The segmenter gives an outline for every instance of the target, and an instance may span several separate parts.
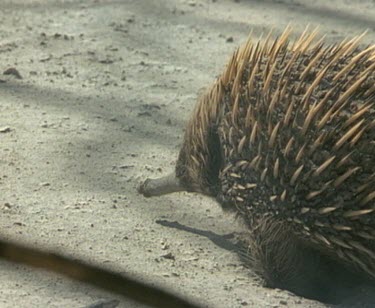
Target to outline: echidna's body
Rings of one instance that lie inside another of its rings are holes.
[[[366,275],[371,279],[375,279],[375,45],[365,48],[358,47],[360,37],[329,46],[314,41],[315,33],[305,33],[292,44],[288,42],[289,29],[280,38],[271,42],[268,37],[263,43],[253,44],[249,41],[235,52],[224,72],[200,100],[189,123],[177,165],[176,174],[180,185],[187,190],[200,192],[214,196],[227,208],[234,208],[245,218],[252,233],[250,243],[253,256],[259,262],[272,262],[272,250],[280,258],[278,267],[295,261],[287,254],[299,243],[341,261],[349,267]],[[149,183],[143,188],[146,193]]]

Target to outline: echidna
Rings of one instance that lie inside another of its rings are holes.
[[[331,45],[326,45],[322,39],[316,41],[317,31],[306,31],[292,43],[290,39],[291,28],[287,28],[279,38],[272,40],[271,35],[255,44],[249,40],[234,53],[224,71],[200,99],[187,127],[183,144],[178,159],[175,174],[158,180],[148,180],[139,188],[146,197],[182,190],[198,192],[215,197],[225,209],[234,209],[245,221],[250,231],[248,240],[251,257],[258,270],[270,285],[289,284],[290,288],[298,289],[292,282],[298,271],[307,271],[306,262],[315,268],[310,273],[333,275],[333,266],[340,265],[341,269],[375,282],[375,45],[360,47],[360,36]]]

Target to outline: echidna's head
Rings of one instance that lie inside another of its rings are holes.
[[[222,162],[222,155],[220,145],[220,141],[215,127],[210,127],[201,134],[196,134],[196,128],[189,126],[185,136],[184,143],[180,151],[176,167],[176,176],[179,180],[181,185],[188,191],[200,192],[207,195],[216,196],[219,189],[219,173]],[[197,123],[193,122],[189,125],[197,125]]]
[[[175,172],[163,178],[151,180],[147,180],[139,187],[139,191],[146,196],[157,196],[178,191],[184,191],[197,192],[212,196],[216,196],[220,189],[219,185],[219,172],[223,165],[223,155],[218,130],[222,112],[220,102],[224,94],[223,86],[220,80],[217,80],[210,89],[203,94],[199,99],[191,118],[186,128],[183,144],[181,148],[177,162]]]

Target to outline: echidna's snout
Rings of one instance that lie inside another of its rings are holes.
[[[146,197],[150,197],[159,196],[175,192],[186,191],[186,189],[181,185],[180,181],[176,176],[174,172],[164,177],[153,179],[147,179],[139,185],[138,190],[139,193]]]

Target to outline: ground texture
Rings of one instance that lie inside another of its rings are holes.
[[[213,200],[193,194],[177,194],[148,200],[137,194],[136,187],[141,180],[166,174],[173,170],[186,121],[202,88],[210,84],[221,70],[235,47],[244,41],[251,29],[255,38],[273,28],[277,34],[291,22],[297,35],[308,24],[319,27],[329,42],[368,31],[363,43],[375,43],[375,2],[371,0],[342,1],[265,0],[190,0],[99,0],[95,1],[43,0],[0,0],[0,71],[5,73],[0,78],[0,228],[2,237],[49,249],[121,272],[125,272],[201,302],[205,307],[323,307],[323,304],[300,298],[284,291],[263,288],[242,263],[226,239],[242,228],[234,218],[223,213]],[[61,277],[0,261],[2,277],[0,284],[0,307],[85,307],[97,304],[103,300],[120,299],[119,307],[142,307],[125,302],[116,296]]]

